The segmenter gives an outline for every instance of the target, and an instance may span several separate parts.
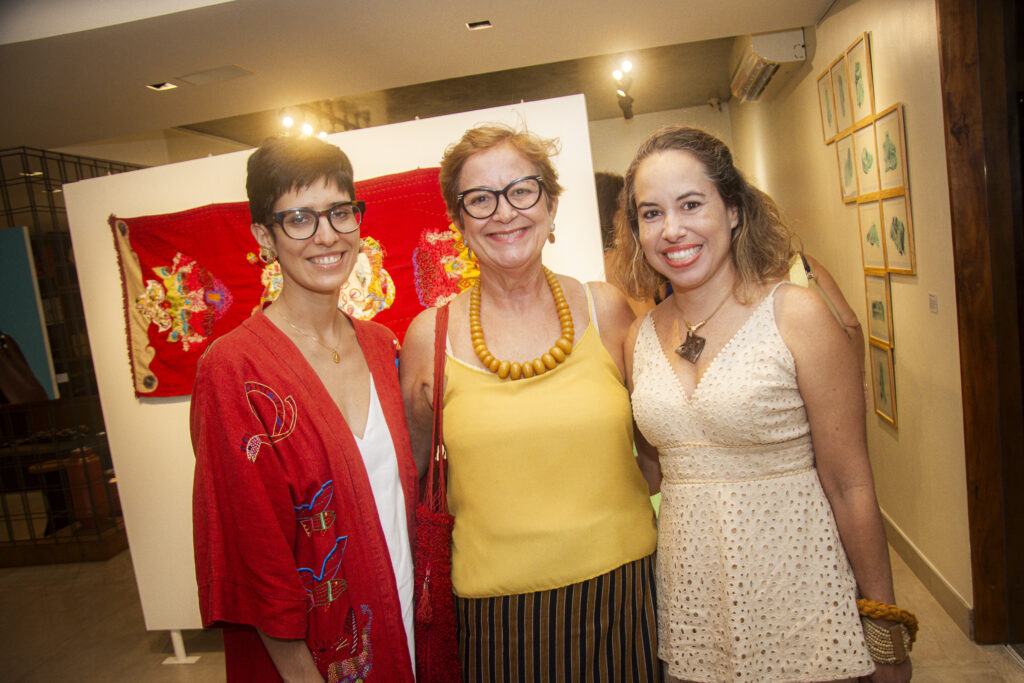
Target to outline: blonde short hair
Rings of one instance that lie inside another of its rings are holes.
[[[532,163],[541,179],[549,210],[564,189],[558,182],[558,174],[551,160],[560,151],[557,140],[544,138],[525,130],[520,131],[503,124],[488,124],[467,130],[459,141],[448,146],[441,161],[440,186],[450,219],[461,227],[463,223],[457,197],[460,191],[458,184],[462,168],[471,155],[508,143]]]

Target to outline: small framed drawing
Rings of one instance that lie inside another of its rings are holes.
[[[847,65],[847,60],[845,54],[831,64],[830,71],[833,88],[837,127],[837,132],[841,134],[853,126],[854,118],[851,104],[851,93]]]
[[[884,344],[890,348],[894,347],[893,340],[893,329],[891,313],[891,295],[888,274],[875,275],[869,274],[865,276],[865,284],[869,340]]]
[[[888,191],[895,193],[905,193],[907,184],[907,165],[902,104],[896,104],[881,112],[875,120],[876,147],[879,158],[880,190],[884,193]]]
[[[836,150],[842,199],[844,203],[850,203],[856,201],[858,193],[857,176],[855,168],[853,142],[851,134],[836,140]]]
[[[874,125],[870,122],[853,132],[854,149],[854,163],[858,180],[858,199],[873,198],[879,189],[879,182],[877,156],[875,141]]]
[[[872,342],[869,346],[869,370],[872,376],[873,392],[873,400],[875,411],[883,419],[895,427],[897,424],[896,399],[894,383],[894,369],[892,349]]]
[[[907,194],[881,200],[882,224],[882,229],[885,246],[886,269],[893,273],[916,274],[916,266],[914,236],[909,198]]]
[[[835,114],[831,76],[830,71],[828,69],[817,79],[819,104],[821,119],[823,138],[824,143],[828,144],[833,141],[837,132],[837,124]]]
[[[886,270],[884,243],[881,226],[881,209],[878,200],[858,204],[860,235],[860,243],[864,270],[868,273],[883,274]]]
[[[848,48],[846,55],[851,82],[852,98],[851,96],[853,119],[855,124],[861,122],[874,113],[874,98],[869,33],[864,33]]]

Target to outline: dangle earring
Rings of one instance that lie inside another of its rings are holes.
[[[547,239],[549,243],[555,243],[555,224],[553,221]]]
[[[275,261],[277,257],[275,252],[270,248],[263,246],[261,246],[259,253],[259,257],[260,261],[267,265],[269,265]]]

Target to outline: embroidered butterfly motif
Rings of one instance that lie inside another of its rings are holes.
[[[329,480],[321,487],[308,504],[294,507],[297,519],[308,537],[312,537],[314,530],[322,535],[335,523],[335,511],[326,509],[333,497],[333,481]]]
[[[317,643],[311,650],[317,665],[328,670],[327,683],[350,683],[367,679],[372,669],[373,657],[370,636],[373,614],[368,605],[360,605],[365,622],[362,628],[358,626],[354,609],[350,607],[346,616],[342,634],[334,641]],[[339,652],[344,658],[334,661],[329,659]]]
[[[250,408],[257,419],[262,421],[261,413],[257,409],[257,404],[268,402],[273,411],[272,427],[268,432],[252,435],[244,438],[243,447],[250,462],[255,462],[263,444],[270,445],[289,436],[294,430],[297,419],[297,408],[294,400],[290,395],[282,399],[277,392],[268,386],[259,382],[250,381],[244,383],[244,388]]]
[[[335,544],[322,563],[319,573],[310,568],[299,568],[298,572],[306,590],[308,603],[307,612],[318,607],[325,610],[347,589],[347,583],[344,579],[334,578],[340,569],[347,542],[347,535],[336,539]]]

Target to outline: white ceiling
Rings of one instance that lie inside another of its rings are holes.
[[[814,25],[834,0],[653,0],[572,2],[552,0],[448,0],[444,2],[418,2],[414,0],[237,0],[215,4],[198,0],[151,0],[154,17],[0,45],[0,149],[20,145],[51,148],[243,115],[310,101],[356,95],[409,85],[607,54],[609,72],[614,58],[653,47]],[[98,15],[88,13],[71,22],[69,6],[86,4],[79,0],[5,0],[0,10],[0,43],[30,36],[72,30]],[[208,85],[187,85],[160,94],[143,86],[232,64],[252,74]],[[659,74],[660,88],[684,88],[682,74]],[[89,5],[149,6],[136,0],[90,0]],[[491,20],[493,29],[468,31],[466,21]],[[103,16],[103,21],[122,22],[137,15]],[[643,79],[643,63],[636,63],[636,80]]]

